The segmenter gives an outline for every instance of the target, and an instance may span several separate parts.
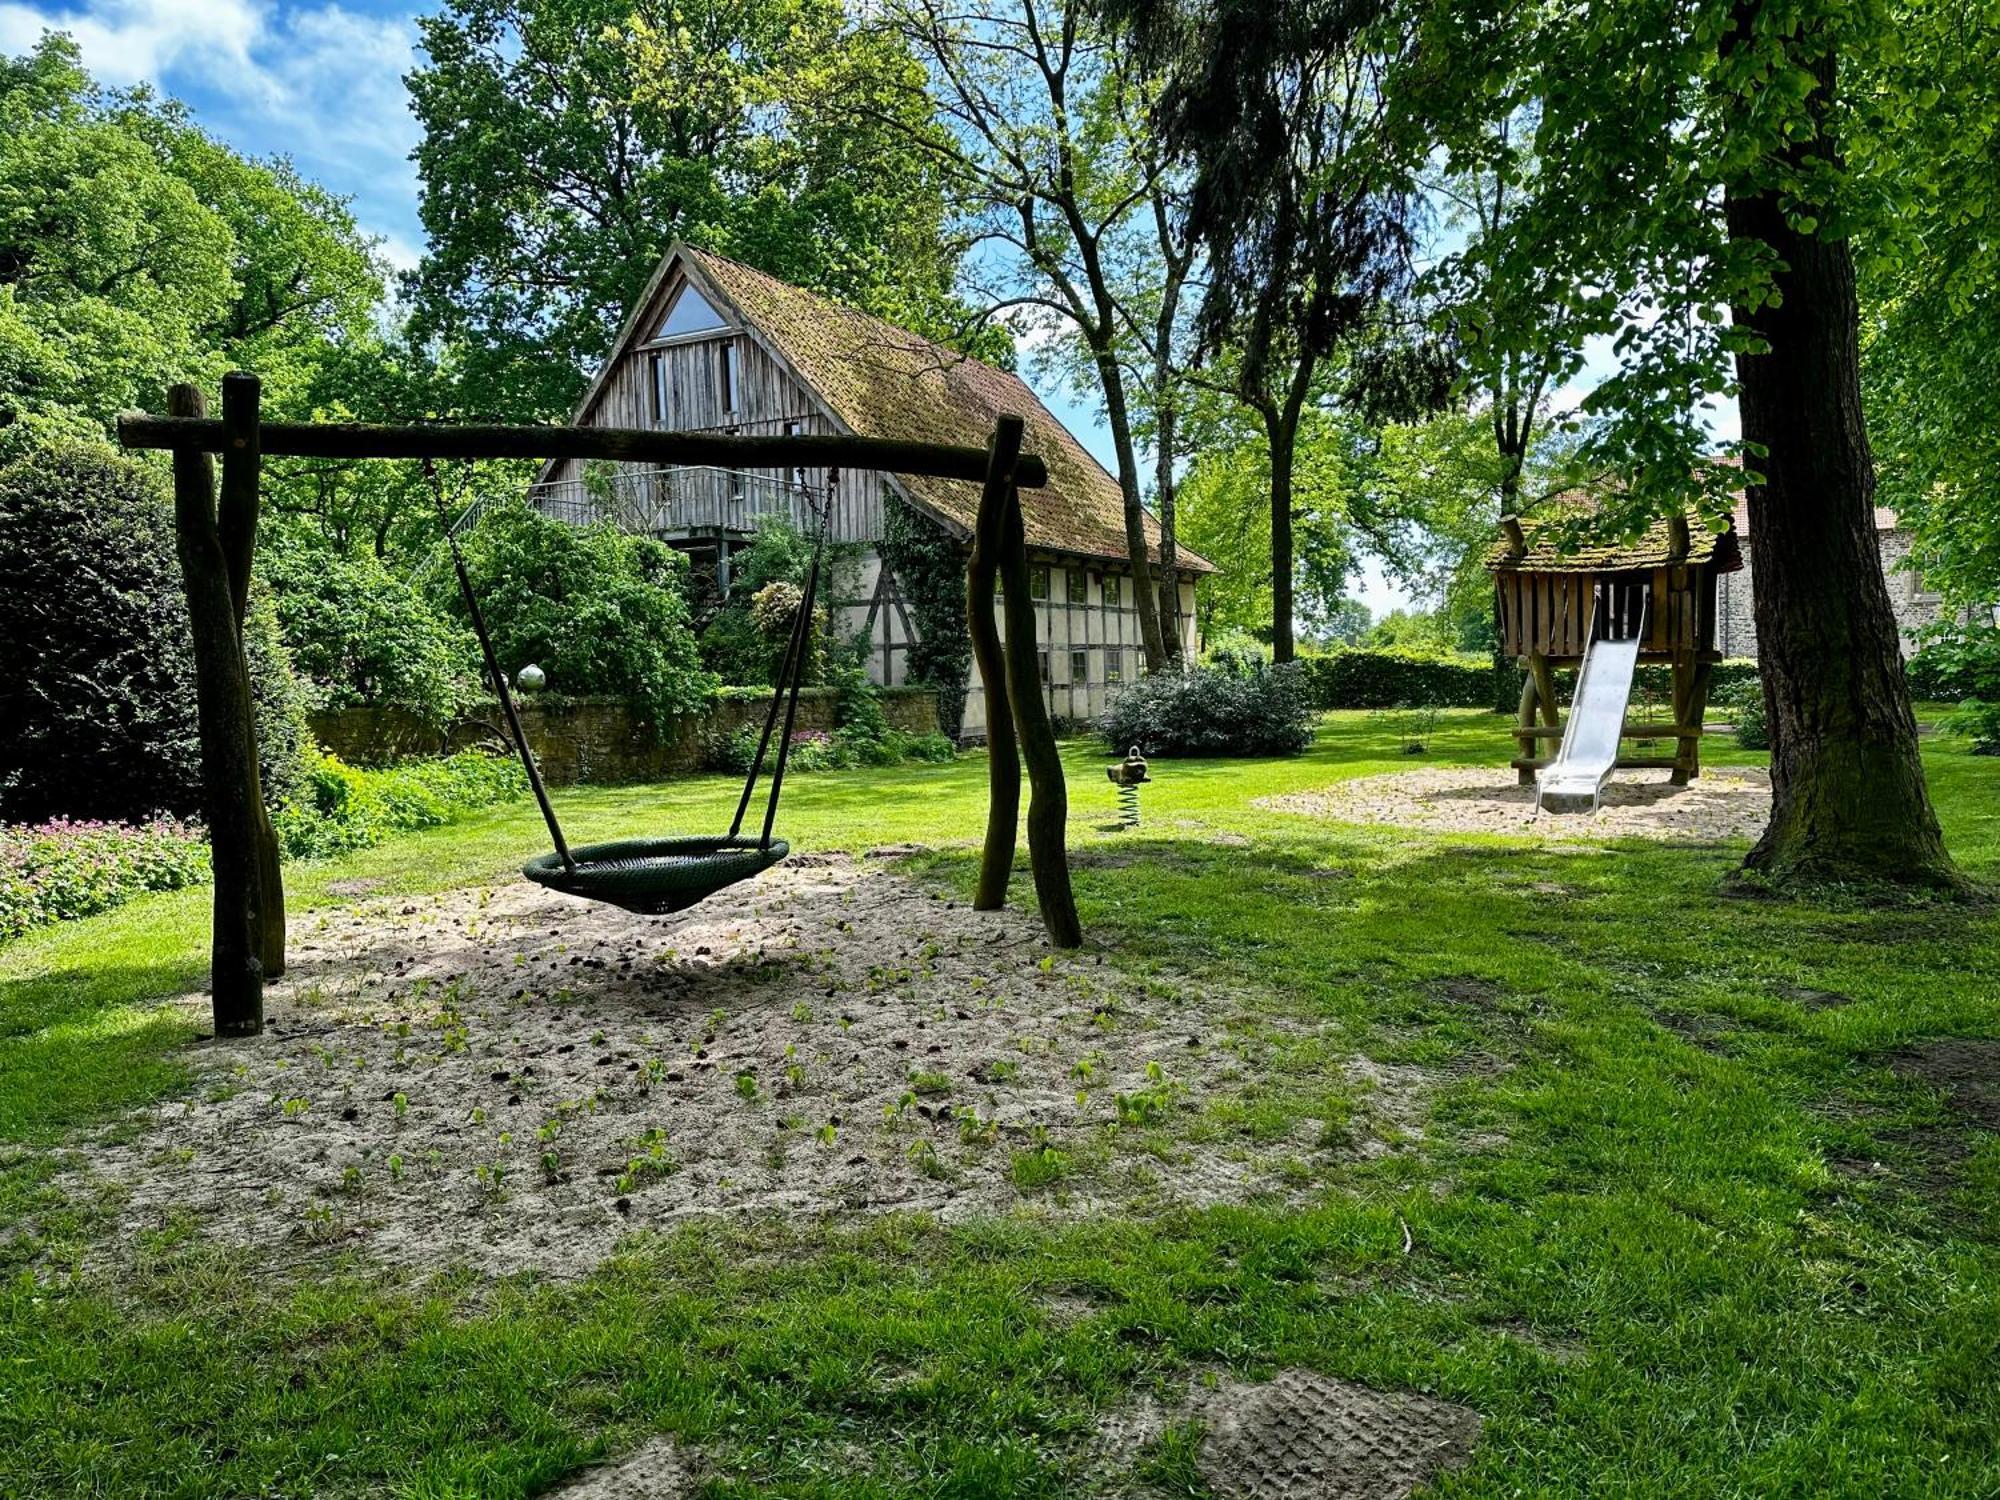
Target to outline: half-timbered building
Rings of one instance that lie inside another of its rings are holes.
[[[571,418],[574,424],[751,434],[836,433],[901,440],[982,444],[1003,412],[1025,419],[1025,448],[1045,460],[1050,484],[1022,494],[1042,675],[1053,716],[1080,721],[1100,715],[1113,688],[1144,670],[1119,484],[1016,376],[719,255],[679,245],[669,250]],[[727,591],[732,554],[749,543],[762,519],[776,514],[806,529],[815,499],[828,492],[826,473],[638,468],[591,475],[567,459],[547,466],[530,496],[544,512],[583,522],[607,518],[671,542]],[[841,626],[869,638],[871,677],[888,686],[908,681],[907,651],[916,633],[897,581],[877,550],[891,497],[904,501],[968,544],[979,488],[962,482],[847,471],[833,489],[832,540],[859,544],[862,560],[853,596],[834,601]],[[1186,652],[1196,650],[1194,589],[1211,564],[1183,549],[1176,569]],[[968,696],[963,734],[974,739],[984,733],[983,695],[975,679]],[[1144,523],[1158,573],[1159,527],[1150,513]]]

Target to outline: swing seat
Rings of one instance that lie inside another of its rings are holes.
[[[751,878],[787,857],[790,845],[784,840],[763,841],[747,837],[688,836],[684,837],[620,840],[572,849],[573,867],[567,867],[558,853],[543,854],[523,867],[523,875],[549,889],[617,906],[646,916],[678,912],[733,884]]]

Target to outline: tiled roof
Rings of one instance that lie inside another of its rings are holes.
[[[1047,488],[1021,491],[1027,543],[1034,548],[1120,559],[1127,556],[1121,487],[1018,377],[725,257],[685,247],[680,252],[791,365],[856,435],[886,439],[982,445],[1002,413],[1020,415],[1026,423],[1024,449],[1042,458],[1050,474]],[[969,533],[975,520],[980,488],[960,481],[902,477],[913,497]],[[1194,571],[1214,571],[1207,559],[1181,548],[1180,565]],[[1157,549],[1159,522],[1149,511],[1145,519],[1147,541]]]
[[[1672,542],[1668,520],[1660,518],[1637,537],[1608,540],[1578,540],[1566,548],[1561,544],[1572,539],[1560,515],[1541,521],[1527,519],[1522,522],[1527,545],[1525,556],[1510,556],[1505,538],[1494,544],[1485,559],[1489,571],[1540,572],[1616,572],[1684,564],[1702,564],[1714,559],[1720,571],[1733,572],[1744,566],[1734,529],[1717,534],[1694,522],[1689,523],[1689,550],[1683,558],[1671,557]]]

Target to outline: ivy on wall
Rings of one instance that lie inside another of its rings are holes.
[[[932,687],[937,692],[940,728],[955,740],[961,729],[972,660],[971,645],[966,621],[965,554],[961,543],[935,521],[916,510],[884,486],[885,523],[879,549],[883,565],[892,572],[908,608],[918,638],[909,645],[908,681]]]

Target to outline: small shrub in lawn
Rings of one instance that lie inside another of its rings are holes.
[[[1973,753],[1979,755],[2000,755],[2000,702],[1969,698],[1938,720],[1937,729],[1941,734],[1968,739]]]
[[[1733,724],[1735,741],[1741,749],[1768,750],[1770,743],[1764,697],[1760,682],[1753,680],[1732,690],[1728,706]]]
[[[142,824],[57,820],[33,826],[0,826],[0,943],[35,928],[108,910],[142,893],[177,889],[205,881],[210,874],[209,853],[200,827],[164,816]]]
[[[1110,749],[1121,754],[1135,744],[1148,756],[1290,755],[1300,753],[1311,743],[1313,710],[1297,666],[1270,667],[1258,660],[1246,658],[1176,673],[1155,673],[1127,685],[1114,697],[1098,727]]]
[[[468,751],[449,757],[369,770],[349,766],[331,754],[322,755],[308,772],[298,794],[277,810],[273,818],[281,849],[288,858],[318,858],[367,847],[393,835],[441,825],[471,810],[516,798],[527,791],[526,776],[514,759],[478,751]]]
[[[1382,724],[1393,737],[1404,755],[1426,754],[1442,720],[1442,710],[1435,706],[1405,703],[1390,709],[1374,710],[1370,715],[1371,722]]]

